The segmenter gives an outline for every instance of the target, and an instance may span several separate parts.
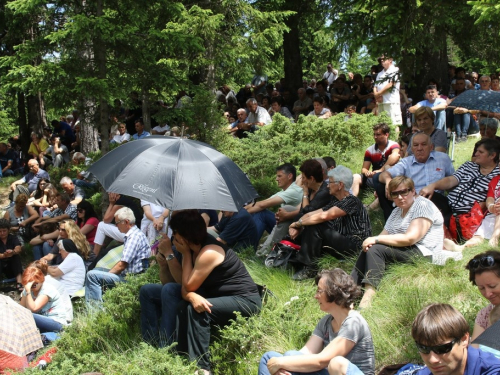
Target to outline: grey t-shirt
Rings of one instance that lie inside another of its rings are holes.
[[[329,314],[323,317],[319,322],[313,332],[314,335],[323,339],[325,347],[338,336],[354,342],[355,344],[353,348],[345,358],[358,367],[362,371],[364,375],[374,375],[375,363],[374,347],[370,330],[366,321],[358,312],[351,310],[348,316],[343,322],[338,332],[334,332],[331,324],[333,317]]]

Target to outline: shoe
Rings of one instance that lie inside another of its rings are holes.
[[[267,257],[271,250],[272,249],[266,248],[265,248],[262,246],[260,246],[258,250],[256,252],[256,256],[259,257]]]
[[[295,273],[292,277],[293,280],[298,281],[309,279],[314,277],[316,273],[315,270],[307,266],[304,266],[301,270]]]

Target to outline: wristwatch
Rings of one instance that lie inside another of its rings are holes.
[[[174,257],[175,259],[175,257],[174,253],[173,253],[169,255],[165,258],[167,262],[172,260]]]

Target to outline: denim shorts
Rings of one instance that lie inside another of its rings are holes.
[[[347,370],[346,375],[364,375],[362,371],[355,365],[352,363],[350,361]]]

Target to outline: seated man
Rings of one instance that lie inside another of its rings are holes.
[[[260,238],[257,235],[257,229],[251,215],[248,212],[243,206],[238,212],[222,211],[222,218],[218,223],[208,229],[209,234],[211,234],[220,242],[236,251],[245,249],[249,247],[256,249]]]
[[[418,194],[424,187],[445,177],[450,176],[455,172],[450,158],[445,153],[433,151],[433,144],[429,135],[422,133],[418,133],[413,136],[412,143],[412,149],[414,155],[406,157],[394,166],[378,175],[379,184],[376,184],[376,190],[380,205],[383,210],[385,220],[387,220],[393,209],[392,203],[388,198],[388,187],[389,183],[394,177],[402,175],[409,177],[415,182],[415,189]],[[432,196],[431,200],[440,210],[447,223],[451,214],[447,199],[442,193],[442,191],[436,191]]]
[[[249,98],[246,103],[248,111],[248,115],[247,122],[242,125],[243,130],[247,130],[254,131],[263,126],[268,125],[272,122],[271,117],[266,109],[258,105],[257,100],[253,98]]]
[[[297,119],[300,114],[307,115],[309,112],[313,104],[312,99],[307,96],[306,94],[306,90],[303,88],[299,88],[297,93],[298,95],[298,100],[294,102],[292,111],[296,119]]]
[[[144,130],[144,123],[141,117],[140,119],[136,120],[135,125],[135,127],[136,133],[132,135],[132,139],[135,140],[141,139],[146,137],[150,136],[150,133]]]
[[[361,184],[357,185],[353,184],[353,195],[358,196],[359,190],[362,186],[367,186],[373,189],[374,188],[373,177],[374,175],[383,171],[396,164],[399,160],[399,153],[400,147],[398,143],[391,140],[389,140],[390,128],[386,123],[380,123],[373,126],[373,133],[375,144],[367,148],[365,152],[363,165],[361,171]],[[355,178],[354,181],[358,181],[360,180]]]
[[[423,308],[417,315],[413,323],[411,333],[421,357],[426,366],[418,371],[415,375],[495,375],[500,373],[500,360],[496,358],[490,353],[486,353],[469,345],[469,325],[463,316],[452,305],[435,303]]]
[[[446,100],[439,97],[439,94],[435,85],[430,85],[426,87],[426,91],[425,96],[426,100],[419,102],[413,106],[409,108],[409,113],[415,113],[418,108],[423,107],[427,107],[431,108],[434,113],[436,119],[435,123],[438,130],[446,131],[446,113],[445,111],[448,105]]]
[[[162,126],[158,125],[153,128],[151,134],[154,135],[165,135],[169,130],[170,132],[170,126],[167,124],[166,124]]]
[[[87,273],[85,285],[85,297],[88,304],[92,301],[102,302],[102,286],[113,286],[118,282],[122,282],[127,274],[136,274],[144,272],[147,267],[146,263],[151,251],[146,237],[135,224],[135,219],[133,211],[126,207],[117,210],[114,218],[119,231],[124,234],[124,246],[121,260],[116,263],[112,269],[108,271],[92,270]]]
[[[13,176],[17,171],[20,167],[18,163],[19,159],[14,150],[9,148],[7,144],[1,141],[0,146],[0,167],[1,165],[0,177],[5,176]]]
[[[281,207],[292,206],[291,209],[295,209],[302,201],[303,189],[295,183],[296,175],[296,169],[292,164],[286,163],[276,168],[276,179],[278,186],[283,190],[266,199],[246,206],[245,208],[252,216],[257,228],[257,238],[261,238],[264,231],[267,231],[270,235],[276,224],[275,214],[267,209],[269,208],[281,205]]]
[[[25,194],[29,196],[37,189],[38,183],[42,178],[47,179],[45,180],[50,181],[50,177],[48,173],[44,170],[40,168],[37,159],[32,159],[28,161],[28,165],[30,172],[20,179],[13,182],[10,186],[12,193],[10,193],[9,198],[12,202],[16,199],[19,194]],[[22,184],[28,184],[27,187]]]
[[[430,136],[432,142],[434,146],[434,151],[437,151],[447,153],[447,137],[445,131],[438,129],[434,126],[434,112],[428,107],[420,107],[415,111],[415,115],[416,123],[412,129],[413,133],[422,132]],[[411,138],[410,141],[410,146],[408,149],[408,156],[412,155],[411,144]]]
[[[72,180],[75,185],[81,188],[94,189],[97,187],[98,182],[94,175],[84,170],[80,170],[78,173],[76,178]],[[72,159],[72,164],[76,166],[77,165],[86,165],[92,161],[88,157],[88,161],[84,154],[79,152],[75,152]]]
[[[50,145],[45,152],[45,154],[49,154],[51,157],[54,168],[58,168],[70,161],[68,149],[66,146],[62,144],[60,138],[54,134],[50,139]]]
[[[229,131],[239,138],[243,138],[246,137],[245,131],[246,125],[245,125],[248,121],[247,114],[246,110],[243,108],[239,108],[237,111],[237,120],[228,126]]]
[[[118,130],[119,134],[114,135],[112,139],[110,140],[110,144],[120,144],[125,143],[130,140],[131,136],[130,135],[127,131],[126,126],[123,122],[118,125]]]
[[[70,204],[74,205],[75,206],[82,201],[85,197],[85,193],[83,189],[79,187],[74,184],[71,178],[65,176],[60,180],[60,184],[65,193],[70,197]]]

